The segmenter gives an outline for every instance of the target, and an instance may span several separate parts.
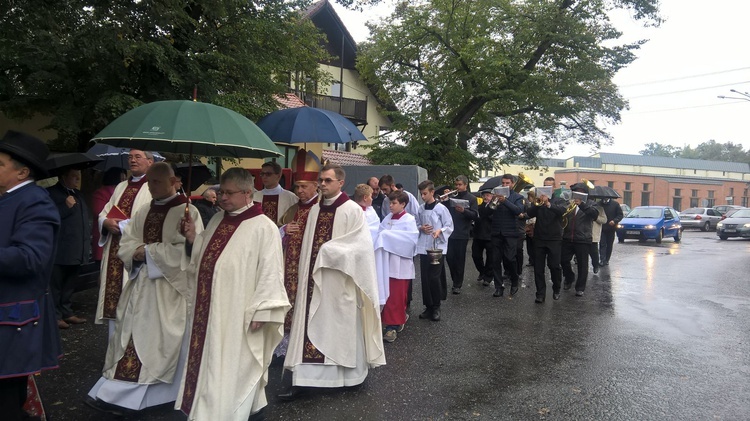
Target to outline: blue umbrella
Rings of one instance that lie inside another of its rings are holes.
[[[361,132],[350,120],[335,112],[317,108],[305,106],[301,107],[284,109],[272,112],[264,117],[258,122],[259,126],[273,142],[295,143],[345,143],[357,141],[366,141],[367,139]]]
[[[131,148],[123,148],[115,147],[101,143],[97,143],[86,152],[89,154],[95,155],[103,160],[92,167],[103,172],[110,168],[115,167],[122,168],[127,170],[129,166],[128,157]],[[160,162],[166,160],[163,156],[153,151],[155,162]]]

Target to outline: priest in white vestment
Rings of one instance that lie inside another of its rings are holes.
[[[183,227],[188,243],[192,245],[191,261],[187,269],[188,280],[191,284],[188,316],[189,350],[176,407],[186,413],[189,420],[245,421],[263,417],[262,410],[267,404],[265,389],[268,369],[274,349],[282,339],[284,318],[290,307],[283,281],[283,265],[281,241],[276,224],[263,215],[261,207],[252,203],[252,176],[243,168],[231,168],[222,174],[218,197],[222,211],[213,217],[201,235],[195,235],[196,221],[184,221]]]
[[[147,171],[149,190],[153,198],[152,203],[137,210],[123,232],[118,254],[129,277],[123,286],[117,310],[114,335],[110,338],[102,377],[88,395],[99,402],[89,402],[90,406],[107,411],[111,408],[101,402],[123,408],[137,410],[176,401],[185,350],[183,344],[186,322],[188,285],[181,266],[185,248],[185,238],[179,231],[181,219],[185,216],[187,197],[176,192],[176,178],[170,165],[156,162]],[[200,214],[196,208],[189,204],[190,217],[200,222]],[[198,232],[202,231],[202,223],[198,223]]]
[[[292,400],[307,392],[304,386],[323,387],[338,387],[359,385],[365,380],[369,369],[385,364],[379,308],[379,299],[371,237],[361,208],[341,191],[345,178],[345,171],[336,164],[328,164],[322,168],[319,180],[322,200],[310,210],[301,250],[298,288],[289,346],[284,365],[285,369],[292,371],[292,386],[288,392],[278,396],[283,400]]]
[[[298,198],[293,192],[286,190],[279,184],[282,174],[281,166],[275,162],[265,162],[261,168],[260,177],[264,187],[261,191],[254,192],[253,201],[261,203],[263,212],[267,216],[279,226],[281,226],[281,220],[283,216],[291,206],[298,202]]]
[[[130,217],[139,208],[150,203],[152,198],[148,188],[143,188],[146,183],[146,172],[153,163],[153,153],[135,149],[131,149],[129,153],[129,168],[131,172],[131,178],[117,185],[112,196],[99,215],[98,222],[101,235],[98,245],[103,246],[103,251],[100,272],[100,287],[95,320],[95,324],[103,324],[105,319],[110,321],[109,331],[110,337],[114,331],[114,321],[121,292],[128,275],[124,270],[122,261],[117,257],[122,231],[129,221]]]

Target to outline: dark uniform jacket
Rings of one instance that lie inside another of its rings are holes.
[[[89,262],[91,248],[91,232],[90,213],[88,207],[79,190],[73,189],[69,190],[60,183],[47,189],[47,190],[59,213],[61,221],[55,260],[56,265],[81,265]],[[72,207],[67,207],[66,200],[70,193],[76,198],[76,204]]]
[[[59,214],[46,190],[32,183],[0,196],[0,284],[0,378],[24,376],[48,368],[56,368],[61,349],[54,308],[46,292],[49,284],[60,220]]]
[[[537,206],[532,203],[526,206],[526,212],[529,216],[536,219],[534,226],[534,241],[561,241],[563,232],[562,223],[562,217],[566,210],[566,202],[558,199],[553,199],[549,208],[546,206]]]
[[[604,210],[606,215],[607,221],[602,227],[603,230],[608,231],[615,231],[618,223],[623,219],[623,212],[621,207],[619,203],[614,200],[610,200],[606,202],[607,203],[602,202],[602,206]],[[614,226],[610,226],[609,223],[610,221],[614,221]]]
[[[478,206],[478,219],[474,221],[474,240],[491,240],[491,231],[492,217],[494,210],[488,207],[489,202],[484,202]]]
[[[593,221],[597,219],[599,214],[597,209],[592,201],[583,202],[578,206],[579,210],[576,214],[575,208],[569,212],[565,218],[567,220],[567,224],[564,229],[563,236],[563,240],[579,243],[592,243],[592,231]]]
[[[454,224],[454,230],[450,236],[451,240],[469,240],[472,226],[472,222],[479,218],[477,200],[475,196],[468,192],[462,192],[457,194],[456,199],[461,199],[469,201],[469,207],[465,208],[463,213],[456,211],[455,207],[448,200],[444,203],[448,208]]]
[[[511,190],[509,197],[503,202],[498,205],[492,216],[492,235],[501,235],[505,237],[519,237],[521,234],[518,223],[518,216],[524,212],[523,197],[519,194]]]

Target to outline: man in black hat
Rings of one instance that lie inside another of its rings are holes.
[[[571,260],[575,254],[577,265],[577,273],[575,289],[577,297],[583,297],[588,275],[588,267],[589,251],[592,241],[592,231],[593,223],[599,216],[598,210],[594,207],[592,202],[582,198],[576,198],[575,193],[572,199],[574,206],[567,210],[564,219],[563,239],[561,249],[561,262],[564,279],[563,289],[567,290],[571,288],[575,276],[571,264]],[[588,187],[580,182],[571,186],[571,191],[588,195]]]
[[[26,400],[28,376],[46,369],[57,368],[61,348],[54,310],[47,291],[51,274],[60,219],[56,207],[45,190],[34,183],[36,177],[46,174],[44,163],[49,153],[47,146],[41,140],[19,132],[8,131],[0,141],[0,220],[4,221],[0,227],[0,306],[13,311],[0,311],[0,400],[0,413],[4,420],[20,420],[29,418],[22,407]]]

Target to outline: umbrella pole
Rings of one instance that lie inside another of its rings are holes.
[[[193,144],[191,142],[189,145],[189,161],[187,181],[187,189],[191,189],[189,194],[185,187],[185,183],[183,183],[183,190],[188,200],[187,201],[185,211],[185,219],[189,221],[190,215],[190,208],[189,210],[190,202],[190,196],[192,193],[191,184],[192,170],[193,148]]]

